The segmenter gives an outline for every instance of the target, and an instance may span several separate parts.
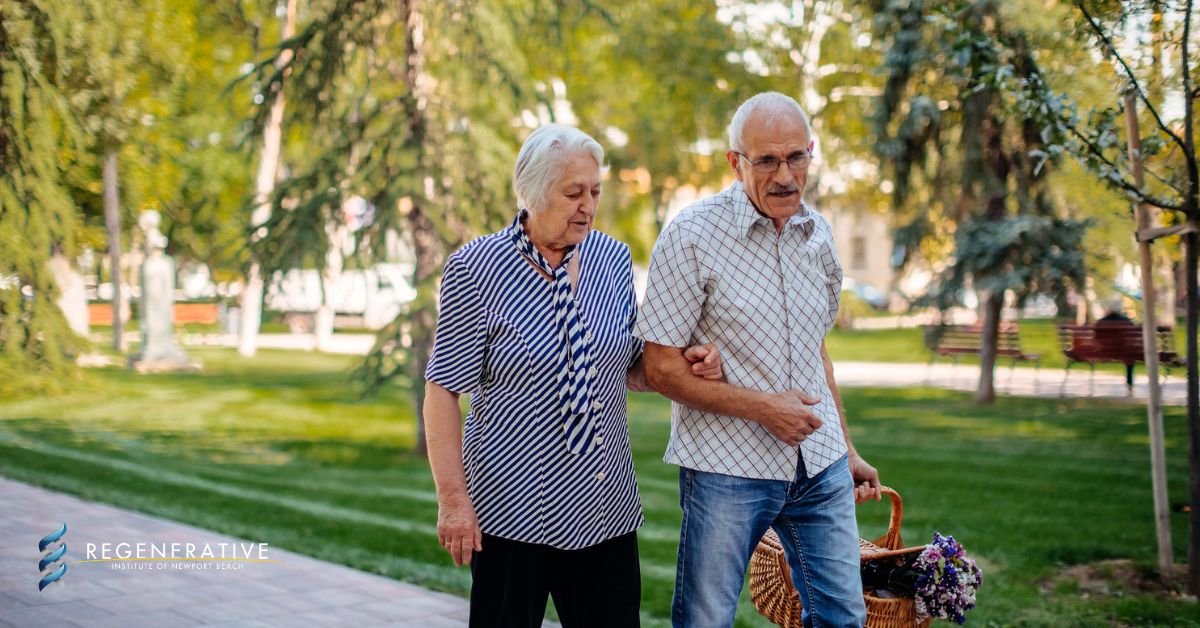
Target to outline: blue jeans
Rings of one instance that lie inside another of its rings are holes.
[[[846,456],[809,479],[801,461],[794,482],[750,479],[680,468],[681,507],[683,512],[672,614],[674,628],[722,628],[732,626],[749,558],[768,526],[776,531],[784,547],[793,580],[804,608],[803,619],[805,627],[863,627],[867,617],[862,591],[853,486]]]

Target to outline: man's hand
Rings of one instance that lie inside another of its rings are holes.
[[[439,508],[437,529],[439,542],[450,554],[456,566],[470,564],[473,552],[481,551],[481,533],[475,512],[469,498],[464,497],[455,499],[439,500]]]
[[[768,411],[755,418],[766,429],[779,440],[791,446],[797,446],[810,435],[823,425],[822,420],[811,411],[810,407],[819,403],[821,398],[810,395],[799,389],[768,394],[771,402]]]
[[[683,355],[691,365],[693,375],[709,380],[722,381],[724,377],[720,352],[714,343],[706,343],[708,344],[691,346],[684,350]]]
[[[855,452],[851,452],[848,459],[849,466],[855,485],[855,502],[859,504],[863,503],[869,499],[880,500],[882,494],[878,471]]]

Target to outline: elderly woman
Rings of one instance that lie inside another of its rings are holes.
[[[532,132],[518,154],[512,185],[522,208],[508,229],[473,240],[448,258],[444,271],[435,346],[426,372],[427,394],[424,408],[429,454],[439,501],[438,536],[456,564],[472,565],[471,626],[540,626],[550,594],[564,626],[638,626],[640,589],[636,531],[643,521],[632,461],[626,415],[625,389],[645,390],[641,341],[630,334],[637,314],[628,246],[592,228],[599,202],[604,155],[598,142],[573,127],[551,124]],[[721,379],[719,353],[711,345],[688,348],[694,378]],[[458,396],[470,392],[472,407],[463,426]]]

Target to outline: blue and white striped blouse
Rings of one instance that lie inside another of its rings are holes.
[[[471,393],[471,408],[464,426],[463,456],[469,492],[482,532],[503,538],[567,549],[584,548],[637,529],[643,520],[630,449],[626,410],[626,371],[641,356],[642,342],[631,334],[637,312],[628,246],[594,229],[579,247],[580,273],[575,294],[593,349],[592,407],[590,419],[596,422],[596,447],[588,453],[572,454],[567,449],[560,389],[560,345],[553,304],[553,284],[528,263],[513,243],[511,230],[519,228],[516,222],[505,230],[473,240],[448,258],[442,281],[435,344],[425,378],[457,393]]]

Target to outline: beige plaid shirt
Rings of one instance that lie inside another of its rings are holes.
[[[768,392],[779,392],[798,388],[822,398],[813,410],[824,424],[799,446],[808,474],[813,476],[847,453],[836,406],[829,389],[820,352],[821,342],[836,319],[843,273],[835,253],[829,222],[805,205],[778,236],[770,220],[757,213],[739,182],[725,190],[690,205],[664,229],[653,250],[647,290],[634,334],[649,342],[681,348],[700,343],[715,343],[721,351],[726,381],[739,387]],[[746,478],[792,481],[797,470],[797,448],[781,442],[755,421],[703,412],[673,402],[671,435],[664,461],[688,468]]]

